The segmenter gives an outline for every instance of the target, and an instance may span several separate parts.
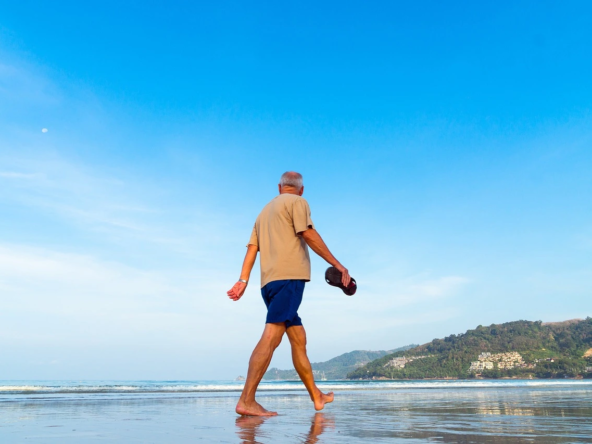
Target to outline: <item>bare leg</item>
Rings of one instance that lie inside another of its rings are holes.
[[[236,407],[237,414],[252,416],[273,416],[278,413],[268,411],[255,401],[255,396],[257,388],[271,361],[274,352],[281,342],[282,337],[286,330],[284,323],[267,323],[263,334],[252,354],[249,363],[249,367],[243,391]]]
[[[333,392],[323,394],[318,388],[315,383],[311,365],[307,356],[306,349],[306,333],[303,326],[293,326],[287,329],[287,334],[291,344],[293,362],[296,370],[308,391],[312,401],[316,410],[322,410],[325,404],[332,402],[334,397]]]

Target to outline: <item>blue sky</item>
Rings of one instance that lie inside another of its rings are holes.
[[[288,169],[302,172],[314,222],[332,250],[359,282],[359,294],[349,299],[323,283],[324,263],[316,258],[301,313],[309,334],[309,356],[316,362],[356,349],[387,349],[427,341],[478,326],[520,319],[554,321],[591,315],[592,249],[592,75],[592,6],[587,2],[304,2],[293,3],[195,2],[22,2],[0,2],[0,352],[3,357],[0,379],[48,378],[191,379],[233,378],[246,372],[247,359],[261,332],[265,316],[256,270],[244,299],[234,304],[224,294],[237,278],[252,224],[262,206],[274,196],[280,174]],[[290,367],[289,348],[283,343],[271,365]]]

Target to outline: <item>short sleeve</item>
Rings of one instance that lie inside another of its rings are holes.
[[[295,233],[298,234],[303,232],[310,228],[314,228],[312,220],[309,206],[307,202],[304,198],[299,198],[294,202],[292,215]]]
[[[250,239],[248,245],[254,245],[258,247],[259,247],[258,237],[257,234],[256,225],[254,225]]]

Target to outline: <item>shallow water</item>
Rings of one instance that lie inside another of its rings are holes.
[[[266,419],[237,417],[233,412],[238,392],[163,392],[121,393],[115,392],[53,393],[17,394],[13,392],[0,395],[0,443],[41,442],[193,443],[199,442],[246,443],[313,443],[418,442],[490,443],[505,442],[592,442],[592,386],[584,381],[552,381],[548,384],[527,385],[511,381],[491,381],[498,384],[483,385],[483,381],[468,381],[464,384],[445,383],[437,385],[430,381],[410,384],[376,383],[365,389],[336,391],[336,399],[323,413],[315,414],[307,394],[299,390],[262,392],[258,399],[266,408],[279,411],[279,416]]]

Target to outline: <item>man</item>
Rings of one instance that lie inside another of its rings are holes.
[[[316,410],[322,410],[325,404],[333,401],[333,392],[323,394],[315,384],[312,370],[306,351],[306,333],[297,311],[301,302],[305,284],[310,278],[310,259],[307,246],[342,273],[342,284],[347,287],[351,281],[348,270],[333,256],[316,230],[310,217],[310,211],[307,201],[301,197],[304,190],[301,173],[287,172],[282,175],[278,186],[280,194],[267,204],[257,218],[247,249],[239,281],[227,293],[230,299],[238,301],[245,292],[258,251],[260,251],[261,281],[261,292],[268,311],[264,332],[251,356],[244,388],[236,407],[236,412],[241,415],[258,416],[273,416],[278,414],[267,410],[255,401],[256,390],[271,361],[274,352],[286,332],[290,342],[294,366],[310,395]]]

